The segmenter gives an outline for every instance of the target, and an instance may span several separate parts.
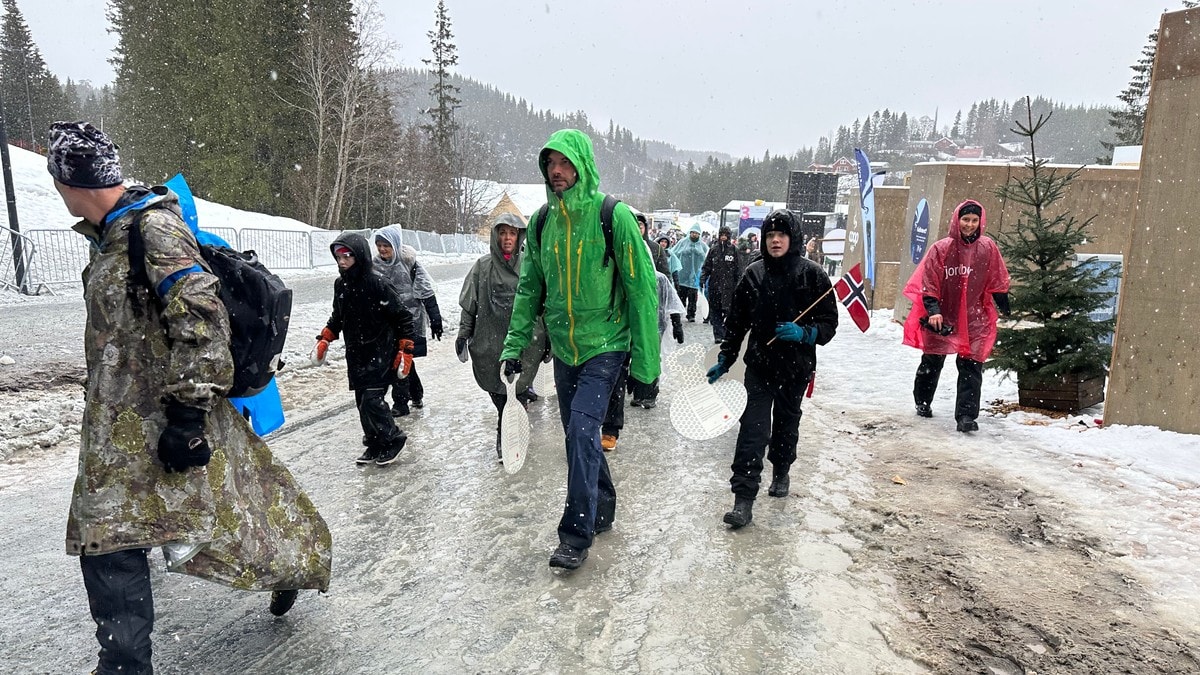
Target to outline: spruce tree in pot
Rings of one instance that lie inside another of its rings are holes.
[[[1087,242],[1087,231],[1095,215],[1081,221],[1055,204],[1061,200],[1083,167],[1069,171],[1048,168],[1047,161],[1036,155],[1035,137],[1051,117],[1047,115],[1034,119],[1026,96],[1026,122],[1016,121],[1015,133],[1028,140],[1030,152],[1023,171],[1014,172],[1006,184],[993,192],[1004,202],[1014,202],[1022,207],[1015,226],[995,237],[1011,274],[1011,316],[998,327],[998,337],[989,368],[1016,372],[1021,406],[1073,412],[1103,401],[1104,381],[1111,357],[1111,346],[1102,341],[1112,330],[1116,319],[1094,320],[1088,315],[1106,304],[1114,294],[1103,289],[1115,272],[1076,264],[1076,248]]]

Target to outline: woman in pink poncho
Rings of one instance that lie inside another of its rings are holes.
[[[905,286],[904,294],[914,303],[905,323],[903,343],[922,350],[923,355],[915,376],[914,393],[917,415],[932,418],[931,403],[947,354],[955,354],[958,374],[955,416],[958,432],[977,431],[983,363],[989,357],[996,340],[997,308],[1007,316],[1009,312],[1008,298],[1009,274],[996,242],[985,234],[986,216],[982,205],[972,199],[957,205],[951,218],[949,235],[933,244]]]

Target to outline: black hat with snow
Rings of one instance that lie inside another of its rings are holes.
[[[47,160],[48,171],[57,182],[73,187],[95,189],[117,186],[123,182],[117,145],[103,132],[88,122],[55,122],[50,127]]]

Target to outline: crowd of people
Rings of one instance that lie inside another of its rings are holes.
[[[124,181],[115,143],[89,123],[53,124],[47,166],[70,214],[83,219],[75,228],[93,243],[93,257],[85,276],[87,392],[78,475],[67,524],[67,552],[78,556],[101,649],[97,673],[149,673],[154,614],[147,559],[149,548],[164,547],[170,568],[245,590],[271,591],[270,612],[287,613],[301,589],[326,590],[331,576],[331,533],[311,501],[226,398],[234,381],[229,319],[215,278],[171,190]],[[490,222],[490,250],[472,266],[459,293],[460,319],[453,348],[497,409],[497,457],[508,388],[515,380],[516,406],[536,400],[531,384],[539,367],[552,367],[565,443],[567,493],[549,566],[573,571],[584,563],[596,536],[611,530],[617,517],[617,493],[605,452],[616,449],[627,406],[647,410],[657,407],[663,338],[685,342],[684,321],[694,322],[702,294],[719,357],[706,376],[713,384],[726,374],[745,346],[747,403],[732,454],[730,484],[735,504],[722,520],[735,530],[750,524],[766,458],[773,467],[768,496],[789,495],[789,471],[797,456],[802,397],[816,368],[816,346],[827,344],[837,333],[838,313],[830,281],[791,211],[774,210],[740,242],[725,227],[708,244],[698,224],[682,237],[651,231],[645,215],[602,192],[590,138],[577,129],[554,132],[536,159],[546,185],[547,204],[529,220],[507,213]],[[426,401],[415,363],[445,332],[432,281],[394,227],[384,227],[370,240],[357,233],[343,233],[329,247],[338,268],[330,317],[316,338],[315,356],[323,362],[333,341],[344,340],[347,375],[363,430],[361,465],[388,466],[397,460],[408,438],[397,422]],[[979,367],[994,343],[996,310],[984,298],[1006,311],[1007,272],[984,231],[983,207],[967,201],[955,213],[950,237],[937,243],[909,284],[920,329],[905,341],[925,351],[914,389],[918,415],[927,416],[945,354],[959,354],[959,430],[977,429]],[[144,257],[145,283],[133,283],[131,259]],[[130,231],[140,231],[145,253],[130,255]]]

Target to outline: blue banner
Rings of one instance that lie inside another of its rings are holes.
[[[929,227],[929,217],[927,199],[921,198],[917,205],[912,226],[910,241],[911,258],[914,264],[919,264],[927,247]]]
[[[861,149],[855,148],[855,156],[857,161],[860,192],[860,205],[862,217],[862,234],[864,246],[863,260],[864,264],[863,275],[874,287],[875,271],[875,224],[873,179],[867,155]]]

